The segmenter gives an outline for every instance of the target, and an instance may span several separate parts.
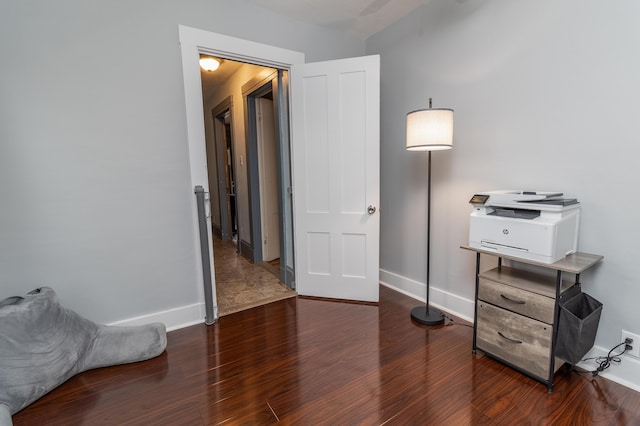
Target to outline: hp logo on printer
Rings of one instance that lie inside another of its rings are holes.
[[[505,229],[502,230],[502,232],[504,235],[508,235],[509,234],[509,230],[505,228]]]

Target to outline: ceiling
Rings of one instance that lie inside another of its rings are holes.
[[[262,73],[270,74],[276,70],[262,66],[250,64],[231,60],[217,58],[222,62],[216,71],[204,71],[200,67],[203,96],[203,100],[206,100],[215,95],[215,94],[220,88],[226,84],[227,80],[233,76],[237,72],[244,67],[246,74],[257,76]],[[200,55],[204,57],[209,55]]]
[[[390,25],[431,0],[245,0],[248,2],[283,15],[302,21],[347,31],[363,39],[367,38]]]
[[[247,2],[285,16],[305,22],[349,32],[360,38],[365,39],[387,27],[422,5],[432,0],[246,0]],[[203,95],[205,99],[213,94],[217,88],[239,69],[244,64],[228,60],[223,60],[220,68],[214,72],[202,71]]]
[[[205,71],[200,68],[201,76],[203,84],[210,85],[218,85],[223,83],[237,71],[243,64],[242,62],[238,62],[224,59],[220,59],[221,63],[219,68],[215,71]],[[201,57],[207,56],[209,55],[201,55]]]

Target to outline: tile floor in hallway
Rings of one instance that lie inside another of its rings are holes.
[[[296,293],[281,283],[277,276],[277,269],[271,264],[260,265],[252,263],[245,257],[236,252],[236,248],[232,241],[223,241],[215,237],[213,242],[214,250],[214,262],[216,282],[216,292],[218,304],[219,316],[227,315],[232,313],[291,297],[295,297]]]

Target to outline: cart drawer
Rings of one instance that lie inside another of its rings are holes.
[[[549,324],[553,324],[554,320],[554,310],[555,306],[554,299],[535,293],[480,277],[479,281],[478,294],[478,299],[488,302],[494,305],[502,307],[506,309]]]
[[[553,330],[550,325],[503,309],[482,301],[477,301],[477,331],[476,344],[478,349],[495,356],[531,374],[546,380],[549,376],[551,345]]]

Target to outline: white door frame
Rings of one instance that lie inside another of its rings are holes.
[[[304,53],[289,50],[185,26],[179,25],[179,38],[181,46],[182,65],[185,95],[186,117],[191,183],[191,194],[197,185],[201,185],[205,191],[209,192],[208,176],[206,160],[206,146],[204,130],[204,119],[203,100],[199,62],[199,55],[203,53],[213,55],[218,57],[280,69],[290,70],[292,65],[306,62]],[[196,201],[194,195],[192,206],[193,241],[195,252],[200,253],[200,245]],[[212,291],[214,298],[214,306],[218,306],[215,297],[215,274],[213,258],[211,227],[211,218],[207,217],[207,230],[210,248],[210,259]],[[200,300],[204,301],[204,278],[199,275],[199,288]],[[199,270],[203,270],[200,256],[196,256]]]

